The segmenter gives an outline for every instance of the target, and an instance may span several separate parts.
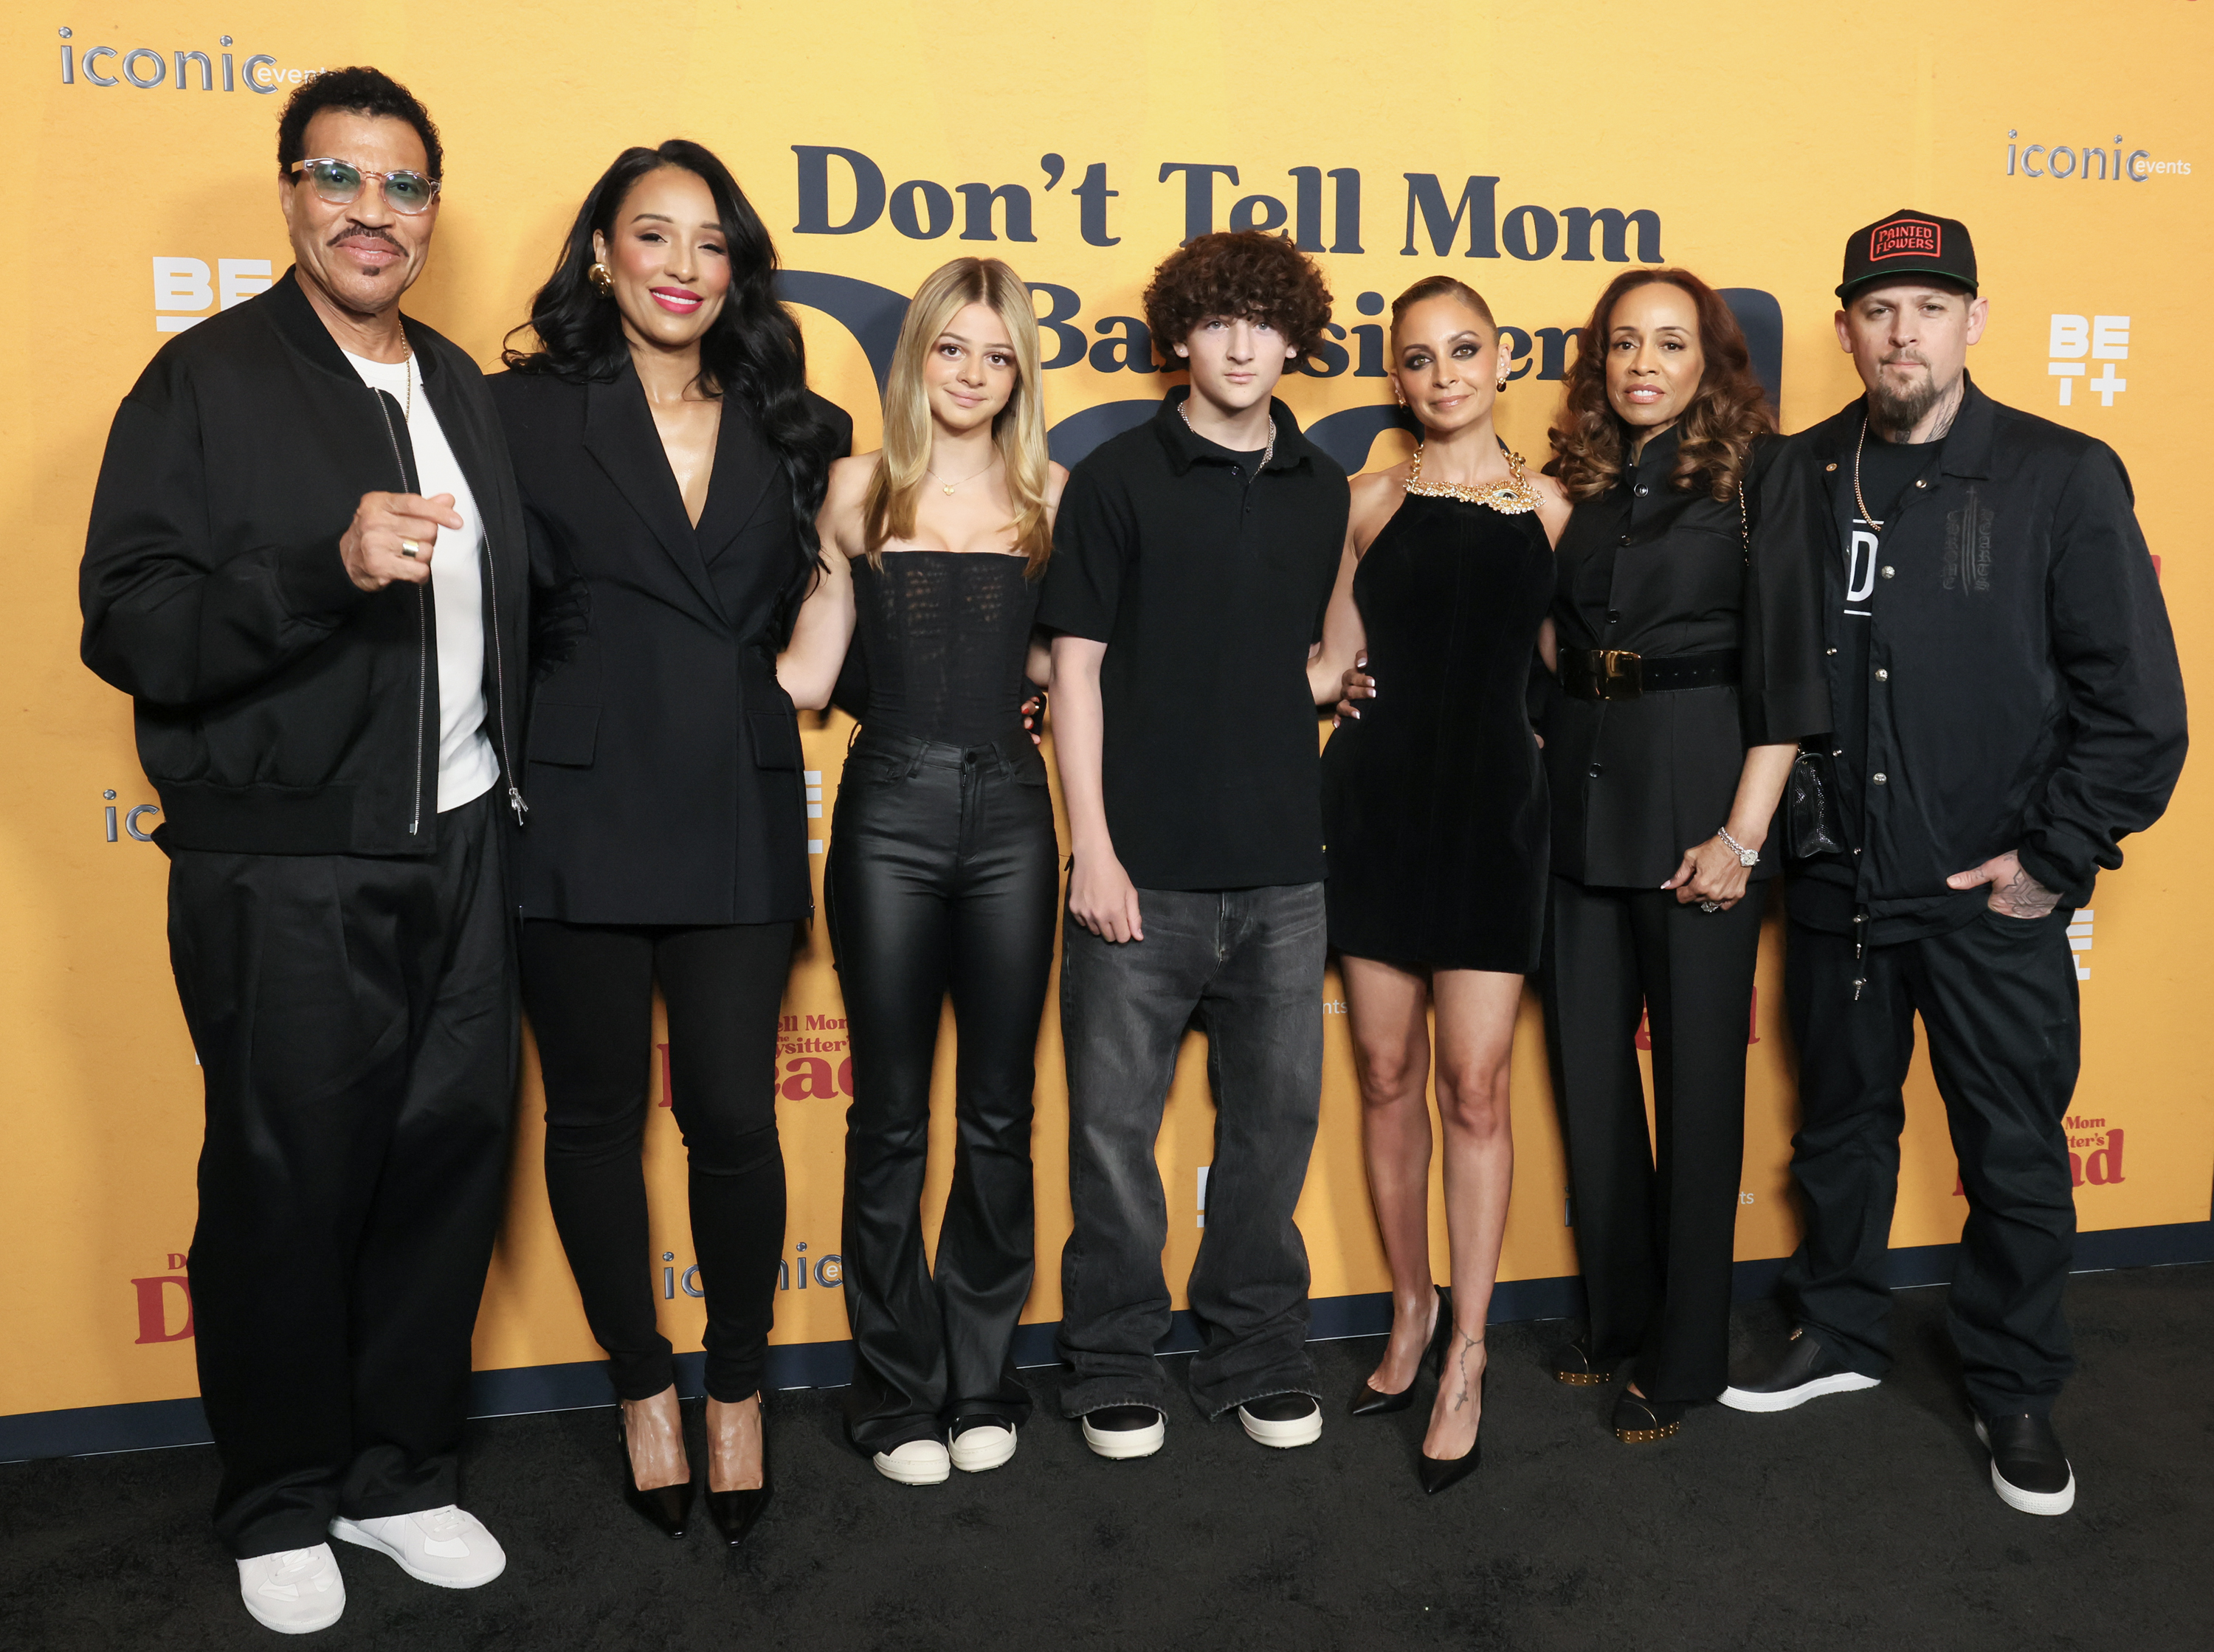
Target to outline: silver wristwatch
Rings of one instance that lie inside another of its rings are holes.
[[[1740,864],[1748,869],[1758,865],[1760,856],[1757,850],[1748,849],[1736,841],[1724,826],[1718,829],[1716,835],[1736,855]]]

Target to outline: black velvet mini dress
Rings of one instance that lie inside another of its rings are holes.
[[[1352,584],[1379,694],[1332,734],[1323,759],[1330,942],[1342,953],[1413,968],[1532,972],[1538,962],[1549,855],[1548,784],[1525,704],[1533,652],[1557,578],[1552,552],[1536,512],[1512,515],[1453,498],[1408,495],[1361,558]]]

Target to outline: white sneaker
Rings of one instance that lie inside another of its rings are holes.
[[[442,1588],[468,1588],[489,1583],[503,1572],[506,1560],[500,1545],[477,1518],[451,1504],[399,1515],[354,1521],[340,1516],[331,1522],[330,1533],[343,1541],[381,1551],[394,1559],[412,1578]]]
[[[325,1629],[338,1622],[345,1607],[345,1589],[334,1554],[327,1542],[308,1548],[272,1553],[238,1560],[241,1594],[247,1611],[260,1625],[280,1633],[303,1634]]]
[[[947,1446],[935,1440],[920,1440],[905,1442],[890,1452],[875,1454],[872,1461],[878,1471],[887,1478],[902,1484],[927,1485],[943,1484],[949,1478],[951,1459]]]
[[[1311,1396],[1300,1393],[1282,1393],[1241,1404],[1238,1408],[1239,1421],[1248,1436],[1262,1445],[1277,1448],[1292,1448],[1313,1443],[1320,1438],[1324,1426],[1320,1404]]]
[[[1087,1448],[1097,1455],[1110,1460],[1128,1460],[1149,1456],[1161,1450],[1165,1440],[1165,1415],[1154,1407],[1141,1405],[1110,1406],[1085,1415],[1081,1419],[1082,1435]]]
[[[995,1419],[976,1422],[963,1428],[958,1423],[949,1453],[952,1467],[970,1473],[988,1472],[1010,1461],[1018,1443],[1015,1427]]]

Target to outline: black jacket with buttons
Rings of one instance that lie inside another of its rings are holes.
[[[1552,870],[1588,886],[1656,888],[1676,871],[1685,850],[1708,838],[1728,820],[1748,746],[1789,742],[1826,728],[1832,721],[1821,652],[1818,573],[1806,552],[1821,493],[1776,438],[1757,444],[1746,480],[1745,503],[1668,485],[1678,440],[1673,430],[1651,439],[1612,491],[1577,505],[1558,545],[1553,618],[1559,649],[1626,649],[1656,660],[1733,650],[1740,655],[1739,683],[1649,692],[1636,698],[1601,702],[1569,698],[1549,679],[1535,695],[1552,803]],[[1782,857],[1764,848],[1754,878],[1772,876]]]
[[[2156,568],[2134,515],[2131,487],[2118,456],[2096,438],[1995,402],[1970,381],[1935,475],[1909,487],[1881,535],[1881,573],[1858,607],[1868,612],[1867,752],[1863,817],[1843,821],[1851,847],[1807,869],[1823,884],[1849,883],[1883,940],[1886,919],[1908,920],[1947,900],[1947,877],[2013,849],[2028,874],[2073,907],[2089,901],[2098,869],[2121,865],[2120,838],[2157,820],[2176,784],[2186,748],[2186,697]],[[1865,411],[1861,399],[1792,440],[1830,493],[1829,524],[1852,486],[1852,455]],[[1836,527],[1818,541],[1829,668],[1842,670],[1847,567]],[[1962,904],[1968,917],[1983,902],[1982,892]],[[1832,682],[1837,704],[1855,698]]]

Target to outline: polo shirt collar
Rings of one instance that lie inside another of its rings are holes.
[[[1171,387],[1163,397],[1152,424],[1177,476],[1186,475],[1196,462],[1219,463],[1220,446],[1199,437],[1187,424],[1180,410],[1191,394],[1189,385]],[[1274,472],[1311,467],[1315,449],[1304,436],[1292,413],[1281,401],[1272,398],[1269,406],[1276,433],[1275,451],[1265,470]]]

